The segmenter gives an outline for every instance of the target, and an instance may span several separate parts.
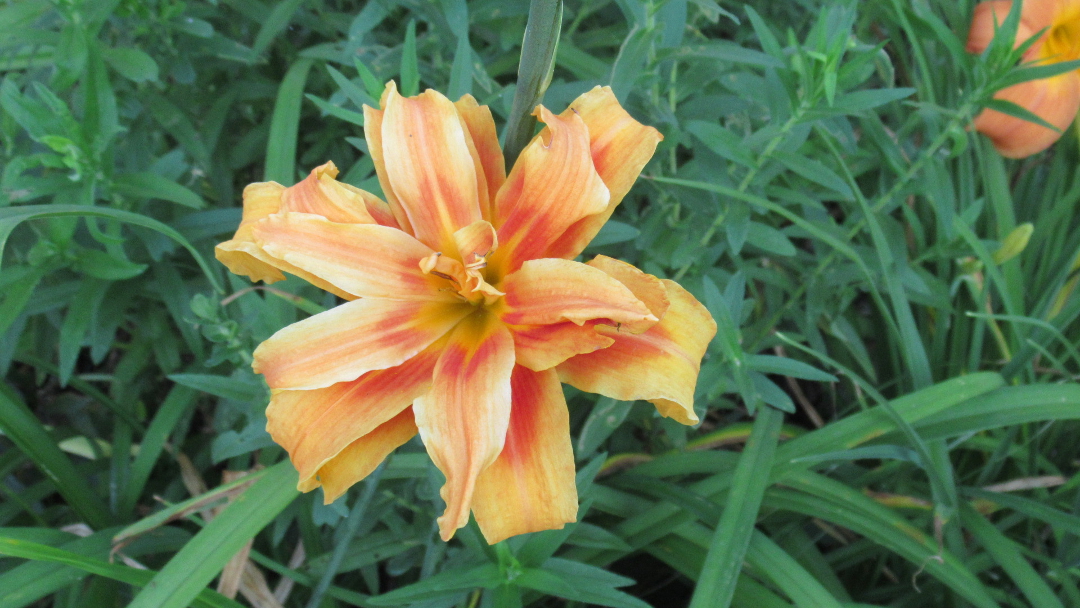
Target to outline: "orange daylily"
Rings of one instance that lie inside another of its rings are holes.
[[[692,403],[700,362],[717,328],[706,309],[682,287],[602,255],[585,264],[575,261],[630,188],[662,138],[659,132],[632,119],[607,88],[596,87],[558,116],[540,106],[535,113],[547,128],[529,144],[507,176],[491,113],[468,95],[455,103],[431,89],[417,97],[403,98],[389,82],[378,109],[365,107],[365,134],[386,201],[335,180],[337,169],[329,162],[292,187],[260,182],[244,189],[244,218],[234,238],[217,246],[217,257],[234,272],[270,283],[291,272],[349,301],[283,329],[255,349],[253,366],[272,387],[268,431],[288,452],[300,475],[299,490],[322,487],[328,503],[369,474],[392,451],[419,432],[430,457],[447,478],[441,492],[447,508],[438,523],[444,540],[467,523],[471,510],[488,542],[575,522],[578,509],[568,413],[560,381],[620,400],[652,400],[662,414],[687,424],[698,422]]]
[[[1080,59],[1080,0],[1024,0],[1016,41],[1018,46],[1042,31],[1039,37],[1024,54],[1024,62],[1054,63]],[[1071,124],[1080,110],[1080,69],[1053,77],[1025,82],[1002,89],[994,97],[1018,104],[1063,131]],[[1055,142],[1061,134],[1049,128],[986,108],[975,120],[975,128],[989,137],[999,152],[1008,158],[1021,158],[1043,151]],[[968,52],[979,53],[988,47],[997,27],[1009,13],[1013,4],[1011,0],[995,0],[978,4],[975,8],[967,45]]]

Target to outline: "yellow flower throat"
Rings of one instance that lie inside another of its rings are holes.
[[[1055,21],[1048,31],[1043,47],[1043,56],[1056,62],[1069,61],[1080,59],[1080,11],[1072,14],[1063,16]]]

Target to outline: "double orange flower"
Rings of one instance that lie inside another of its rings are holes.
[[[300,475],[299,490],[322,488],[329,503],[370,473],[389,453],[419,432],[431,459],[447,478],[441,492],[447,508],[438,521],[443,539],[448,539],[474,515],[488,542],[575,522],[578,509],[568,413],[560,382],[620,400],[650,400],[664,414],[688,425],[697,422],[692,399],[702,358],[717,328],[705,307],[676,283],[651,276],[624,262],[600,255],[587,263],[573,262],[610,216],[653,154],[661,134],[631,118],[606,87],[583,94],[561,116],[536,108],[545,130],[525,148],[507,177],[491,111],[467,95],[455,103],[431,89],[416,97],[402,98],[391,81],[377,109],[364,107],[366,138],[386,201],[336,180],[337,169],[329,162],[289,189],[270,181],[245,188],[243,220],[234,238],[217,246],[216,256],[235,273],[270,283],[292,273],[349,301],[283,329],[255,349],[254,368],[266,378],[273,395],[267,411],[269,432],[288,452]]]
[[[1023,61],[1047,64],[1080,59],[1080,0],[1024,0],[1016,41],[1017,46],[1039,33],[1039,38],[1024,52]],[[1065,130],[1073,121],[1080,110],[1080,70],[1074,70],[1054,77],[1024,82],[999,91],[994,97],[1018,104],[1061,130]],[[1021,158],[1043,151],[1055,142],[1062,134],[1043,126],[987,108],[975,119],[975,128],[989,137],[1001,155],[1012,158]],[[1014,3],[1010,0],[994,0],[976,5],[967,45],[968,52],[980,53],[988,47],[998,26],[1008,15]]]

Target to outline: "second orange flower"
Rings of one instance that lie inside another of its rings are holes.
[[[1080,0],[1024,0],[1015,45],[1021,44],[1036,35],[1040,35],[1024,54],[1023,61],[1049,64],[1080,59]],[[1073,121],[1080,110],[1080,70],[1074,70],[1053,77],[1023,82],[999,91],[994,97],[1020,105],[1061,130],[1065,130]],[[1055,142],[1062,134],[1044,126],[986,108],[975,120],[975,128],[989,137],[999,152],[1006,157],[1021,158],[1043,151]],[[968,52],[979,53],[988,48],[998,26],[1009,14],[1013,5],[1012,0],[995,0],[978,4],[975,8],[967,45]]]

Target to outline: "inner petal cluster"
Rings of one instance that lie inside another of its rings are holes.
[[[424,274],[436,276],[448,283],[439,290],[454,293],[463,300],[474,305],[490,306],[506,294],[495,288],[488,280],[488,259],[497,248],[498,240],[496,231],[490,223],[482,220],[473,223],[455,232],[453,238],[455,251],[450,254],[442,251],[438,251],[420,260],[419,267]]]

